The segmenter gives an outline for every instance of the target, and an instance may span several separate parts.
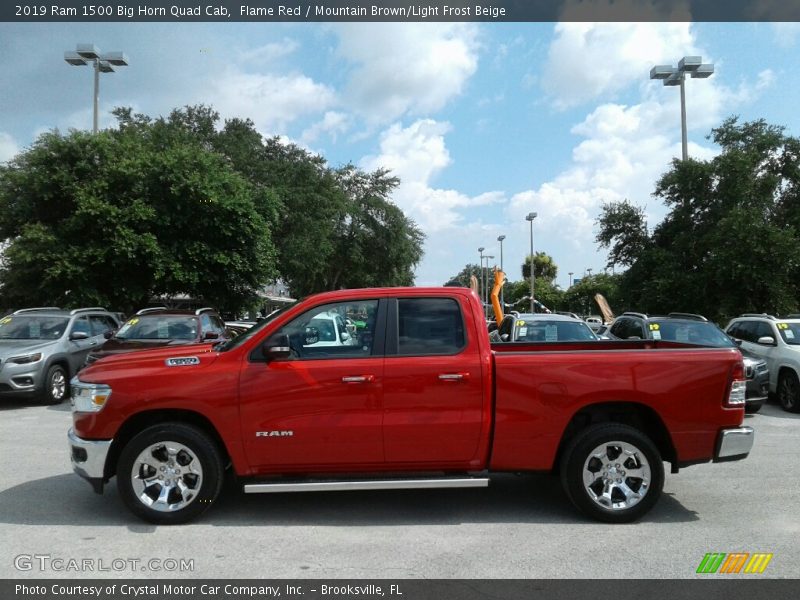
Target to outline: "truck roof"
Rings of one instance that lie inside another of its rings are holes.
[[[329,298],[333,301],[342,299],[371,297],[376,298],[398,296],[396,295],[409,296],[473,296],[477,298],[477,296],[470,288],[448,287],[392,287],[388,288],[359,288],[338,290],[319,293],[308,297],[317,300],[324,300]]]

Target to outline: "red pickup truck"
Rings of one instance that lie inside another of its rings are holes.
[[[743,427],[745,383],[741,354],[734,348],[710,348],[648,340],[559,342],[555,330],[547,342],[490,344],[480,301],[471,290],[455,288],[391,288],[335,291],[310,297],[232,340],[214,345],[149,350],[104,358],[80,372],[72,382],[73,426],[68,435],[72,465],[99,493],[114,474],[124,502],[136,515],[156,523],[182,523],[204,512],[217,498],[227,469],[232,471],[247,493],[486,486],[492,472],[558,472],[569,499],[587,515],[606,522],[627,522],[642,516],[657,502],[664,482],[663,460],[671,463],[673,472],[690,464],[746,458],[753,444],[753,428]]]

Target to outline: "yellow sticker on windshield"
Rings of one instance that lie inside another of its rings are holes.
[[[517,322],[517,326],[520,327],[525,326],[526,322],[521,320],[520,320],[518,321]]]
[[[127,326],[128,325],[132,326],[139,322],[139,319],[137,318],[133,318],[127,322]]]
[[[3,325],[8,323],[12,321],[12,318],[10,317],[6,317],[1,320],[0,321],[0,325]]]
[[[776,325],[778,329],[780,329],[784,330],[789,329],[789,324],[787,323],[779,323]]]
[[[652,331],[657,331],[660,329],[660,325],[657,323],[653,323],[649,324],[649,329]]]

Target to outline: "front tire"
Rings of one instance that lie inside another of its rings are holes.
[[[611,423],[591,426],[578,434],[570,443],[563,454],[560,471],[563,488],[571,501],[580,511],[596,520],[612,523],[631,522],[641,517],[655,505],[663,489],[664,475],[662,459],[658,450],[649,438],[637,429],[626,425]]]
[[[779,378],[777,392],[778,399],[782,408],[786,411],[795,413],[800,412],[800,383],[796,374],[794,371],[786,371],[781,373]]]
[[[163,423],[146,429],[132,439],[122,450],[117,467],[118,488],[123,501],[132,512],[144,520],[158,524],[175,524],[184,523],[197,517],[210,507],[219,495],[223,483],[224,469],[220,451],[212,439],[203,431],[193,426],[180,423]]]
[[[53,405],[60,404],[68,395],[69,389],[69,385],[66,371],[61,365],[51,365],[47,371],[44,381],[44,386],[41,393],[41,399],[44,404]]]

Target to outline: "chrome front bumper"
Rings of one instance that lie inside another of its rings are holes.
[[[717,443],[717,449],[715,455],[715,462],[725,461],[740,460],[746,458],[751,451],[754,441],[754,431],[752,427],[745,426],[733,429],[725,429],[720,432]]]
[[[103,482],[106,459],[113,440],[85,440],[77,436],[72,428],[68,433],[68,443],[73,470],[82,477],[90,481],[96,491],[101,492]]]

